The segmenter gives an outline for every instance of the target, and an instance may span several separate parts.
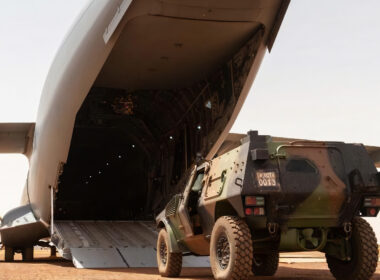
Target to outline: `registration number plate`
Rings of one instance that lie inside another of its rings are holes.
[[[258,171],[256,174],[258,185],[260,187],[275,187],[279,184],[277,184],[276,172],[272,171]]]

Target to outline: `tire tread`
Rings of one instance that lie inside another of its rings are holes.
[[[245,221],[238,217],[232,216],[223,216],[218,219],[223,219],[225,223],[227,223],[232,230],[233,239],[235,240],[235,247],[236,257],[235,262],[232,267],[231,280],[243,280],[248,278],[251,273],[252,261],[253,252],[252,247],[252,243],[251,234],[250,230]]]
[[[254,275],[259,276],[273,276],[276,272],[278,268],[279,260],[279,255],[278,251],[273,251],[264,256],[264,260],[262,266],[257,267],[253,261],[252,267],[252,271]]]
[[[357,236],[361,252],[361,258],[357,260],[357,267],[348,275],[345,265],[337,265],[338,261],[334,258],[329,256],[326,253],[326,259],[330,270],[334,277],[339,280],[366,280],[370,279],[376,270],[378,259],[378,246],[376,237],[374,232],[368,222],[358,216],[353,219],[353,230],[357,230]]]
[[[160,239],[164,237],[166,245],[167,247],[169,243],[169,236],[166,230],[167,229],[161,229],[157,241],[157,261],[159,269],[160,275],[166,277],[177,277],[180,275],[182,268],[182,253],[180,252],[178,253],[170,252],[168,247],[167,249],[167,260],[166,265],[164,265],[160,264],[160,257],[159,253]]]

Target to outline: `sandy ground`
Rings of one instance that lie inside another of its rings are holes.
[[[113,269],[75,269],[70,261],[66,261],[58,257],[52,258],[47,257],[50,251],[40,250],[35,252],[36,259],[32,262],[26,263],[20,261],[20,255],[16,255],[16,261],[13,263],[6,263],[2,261],[4,258],[2,250],[0,253],[0,280],[45,280],[49,279],[70,280],[80,280],[84,279],[89,280],[105,279],[110,280],[119,280],[123,279],[132,280],[146,280],[171,279],[169,278],[161,278],[157,273],[157,268]],[[304,254],[283,254],[281,260],[280,266],[278,271],[274,277],[251,277],[251,279],[259,280],[270,279],[283,279],[281,280],[302,279],[312,280],[321,279],[334,279],[331,275],[329,271],[322,255],[314,253]],[[212,275],[210,269],[206,268],[185,268],[182,272],[180,279],[212,279]],[[376,273],[373,278],[380,280],[380,265]]]

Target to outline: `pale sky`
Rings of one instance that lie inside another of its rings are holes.
[[[326,140],[341,140],[351,142],[362,142],[373,145],[380,145],[380,128],[377,124],[380,100],[380,16],[380,1],[376,0],[357,1],[351,0],[293,0],[286,16],[271,53],[265,57],[257,78],[233,129],[237,132],[257,129],[263,133],[272,135]]]
[[[279,136],[318,139],[340,140],[380,146],[380,128],[377,124],[380,100],[380,18],[378,14],[380,10],[380,0],[357,1],[351,0],[292,0],[271,54],[267,54],[252,89],[232,130],[234,132],[245,132],[251,129],[257,129],[260,133]],[[0,122],[35,122],[42,87],[50,65],[62,40],[87,0],[20,0],[16,1],[0,0],[0,99]],[[22,156],[0,155],[0,215],[18,205],[27,172],[26,160]]]

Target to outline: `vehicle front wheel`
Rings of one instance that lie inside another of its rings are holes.
[[[277,251],[273,251],[266,254],[253,254],[252,271],[254,275],[259,276],[273,276],[276,272],[278,268],[279,260],[279,252]]]
[[[210,263],[215,280],[244,280],[248,278],[251,272],[253,251],[252,250],[252,244],[251,233],[245,221],[237,217],[231,216],[222,216],[216,221],[211,235],[210,252]]]
[[[349,261],[342,261],[326,254],[326,258],[330,271],[337,280],[366,280],[370,279],[376,270],[378,259],[378,248],[376,236],[371,227],[363,218],[355,217],[352,224],[352,236],[350,240],[352,253],[351,260]]]
[[[174,253],[170,252],[169,245],[169,235],[165,229],[161,229],[158,236],[157,245],[157,257],[158,269],[161,276],[170,277],[177,277],[180,275],[182,267],[182,253]]]

